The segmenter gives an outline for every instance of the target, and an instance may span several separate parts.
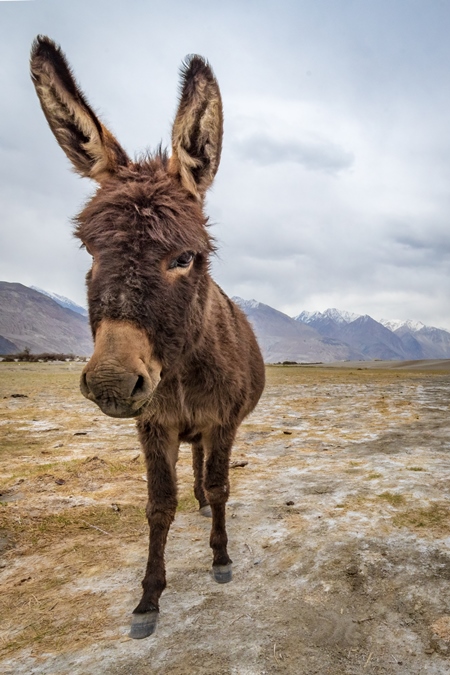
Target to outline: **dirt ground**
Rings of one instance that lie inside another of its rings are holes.
[[[290,673],[297,675],[450,674],[450,414],[450,370],[433,370],[437,365],[366,369],[366,364],[347,364],[347,368],[305,367],[267,367],[267,388],[258,409],[241,427],[232,459],[249,463],[231,470],[232,492],[228,507],[229,552],[234,561],[232,583],[218,586],[210,576],[209,521],[198,514],[193,497],[190,446],[182,446],[179,464],[179,509],[168,539],[166,554],[168,585],[163,597],[157,634],[141,642],[127,638],[131,610],[138,603],[147,550],[145,471],[132,421],[107,419],[78,393],[79,364],[0,364],[0,671],[5,674],[110,675],[256,675]]]

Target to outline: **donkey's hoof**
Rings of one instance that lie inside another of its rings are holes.
[[[221,584],[230,582],[232,579],[232,567],[231,563],[226,565],[213,565],[213,575],[216,582]]]
[[[131,626],[130,628],[129,637],[135,639],[143,639],[153,634],[156,629],[159,613],[156,609],[145,613],[137,614],[132,614]]]
[[[208,505],[201,507],[199,510],[200,515],[201,515],[208,518],[212,518],[212,513],[210,505]]]

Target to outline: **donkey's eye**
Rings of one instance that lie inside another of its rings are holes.
[[[87,245],[87,244],[83,242],[80,246],[81,249],[85,249],[90,256],[93,257],[93,255],[91,251]]]
[[[173,269],[178,267],[183,268],[187,268],[190,264],[194,258],[195,254],[191,251],[187,251],[182,254],[170,262],[169,269]]]

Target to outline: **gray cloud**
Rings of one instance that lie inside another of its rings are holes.
[[[411,267],[426,266],[431,267],[437,264],[447,262],[450,266],[450,232],[448,237],[440,237],[432,240],[424,237],[410,237],[406,236],[398,238],[395,243],[397,247],[395,258],[396,264],[400,266],[405,265]]]
[[[286,142],[261,135],[254,135],[235,143],[234,147],[239,157],[266,166],[273,164],[292,162],[300,165],[311,171],[321,171],[332,174],[336,174],[351,167],[354,161],[354,156],[335,143],[323,140],[311,141],[300,141],[293,139]]]
[[[225,116],[225,133],[221,166],[206,205],[221,249],[213,264],[214,275],[228,294],[255,298],[295,315],[304,309],[325,309],[329,306],[385,318],[410,318],[450,327],[450,263],[448,214],[450,210],[450,137],[448,131],[450,48],[447,28],[450,18],[450,4],[403,0],[368,3],[321,1],[201,2],[189,8],[180,0],[168,0],[164,3],[72,0],[41,0],[37,2],[0,2],[0,68],[3,95],[0,99],[0,278],[45,288],[82,302],[88,258],[73,239],[70,220],[96,186],[74,176],[47,126],[28,76],[28,58],[31,42],[37,33],[47,33],[62,45],[89,100],[131,155],[161,142],[169,146],[171,121],[176,107],[179,65],[188,52],[205,54],[213,66],[221,87]]]

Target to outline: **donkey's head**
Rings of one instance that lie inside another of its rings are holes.
[[[208,64],[199,56],[189,57],[182,70],[180,101],[172,132],[172,153],[170,158],[161,151],[138,162],[132,162],[114,137],[99,120],[76,83],[66,60],[59,47],[46,37],[38,37],[33,46],[31,56],[31,73],[42,108],[55,137],[79,174],[96,180],[100,187],[77,218],[76,233],[92,256],[93,264],[87,276],[90,321],[95,343],[94,353],[81,376],[81,389],[84,396],[96,402],[106,414],[116,417],[129,417],[139,414],[151,398],[160,380],[182,367],[182,357],[195,341],[200,306],[206,294],[208,282],[208,257],[214,247],[206,228],[206,219],[203,212],[203,198],[215,175],[220,161],[222,134],[222,106],[218,85]]]

